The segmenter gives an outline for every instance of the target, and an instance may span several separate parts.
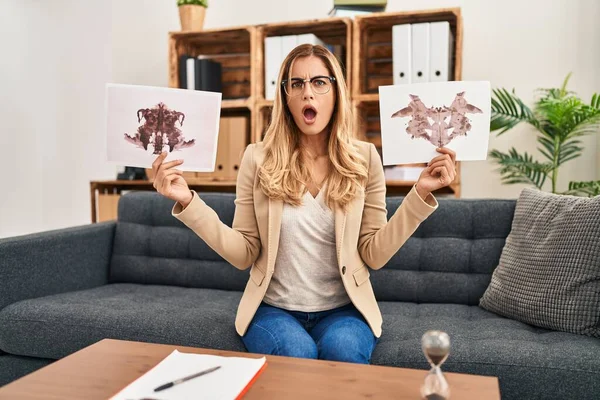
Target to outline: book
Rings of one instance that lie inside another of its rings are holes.
[[[376,6],[385,7],[387,4],[387,0],[334,0],[334,6]]]
[[[381,12],[385,11],[385,6],[334,6],[328,14],[331,17],[353,17],[357,15],[365,15],[370,14],[376,12]]]
[[[254,383],[267,366],[266,358],[236,357],[229,357],[190,353],[183,353],[175,350],[154,367],[113,396],[108,400],[120,400],[150,398],[158,398],[162,400],[206,399],[225,400],[234,400],[241,399]],[[218,370],[202,376],[194,378],[161,391],[155,393],[154,389],[165,384],[216,366],[221,366]]]

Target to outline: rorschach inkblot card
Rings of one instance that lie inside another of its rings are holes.
[[[380,86],[379,91],[383,165],[391,165],[429,162],[433,158],[441,154],[435,148],[446,147],[456,152],[456,161],[477,160],[485,160],[487,156],[490,130],[491,99],[490,92],[490,83],[486,81],[452,81],[442,82]]]
[[[183,159],[184,163],[176,168],[186,171],[213,172],[215,167],[222,95],[218,92],[107,83],[106,88],[106,127],[107,161],[126,166],[151,168],[153,162],[161,152],[168,152],[165,162],[177,159]]]

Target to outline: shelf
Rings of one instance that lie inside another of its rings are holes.
[[[169,85],[178,88],[178,68],[177,59],[180,54],[205,55],[222,63],[224,70],[224,85],[221,117],[248,117],[250,127],[248,137],[249,144],[262,141],[271,118],[273,101],[264,99],[264,41],[266,37],[312,33],[328,44],[341,46],[346,50],[342,62],[346,69],[347,82],[350,90],[355,130],[358,139],[373,143],[381,156],[382,146],[378,86],[393,84],[392,41],[392,27],[399,24],[444,21],[448,21],[454,38],[453,61],[452,73],[455,80],[461,80],[462,64],[462,17],[460,7],[417,11],[375,13],[353,18],[328,18],[234,27],[223,29],[212,29],[196,32],[169,32]],[[388,181],[388,195],[398,194],[415,184],[410,181]],[[188,179],[218,188],[230,188],[236,183],[204,179],[198,180],[197,175],[192,173]],[[448,193],[460,194],[460,163],[458,163],[458,175],[451,187],[444,190]]]
[[[268,107],[272,107],[274,103],[274,101],[273,100],[269,100],[261,99],[256,102],[256,105],[260,108]]]
[[[378,102],[379,102],[379,95],[378,93],[375,93],[371,94],[362,94],[354,96],[354,98],[355,102],[359,103]]]
[[[264,40],[267,37],[307,34],[313,34],[324,42],[329,45],[340,46],[341,51],[339,58],[340,63],[344,72],[348,87],[350,87],[351,81],[349,72],[352,71],[352,59],[351,55],[352,47],[352,27],[353,21],[349,18],[330,18],[316,19],[259,25],[257,33],[258,39],[256,43],[257,47],[259,70],[257,76],[257,90],[255,93],[258,98],[264,100],[265,95],[264,56]]]
[[[250,100],[248,99],[228,99],[226,100],[222,100],[221,108],[224,109],[250,109],[252,104]]]
[[[257,103],[255,111],[255,141],[258,142],[263,140],[267,129],[269,125],[272,113],[273,101],[266,100],[262,100]]]
[[[462,62],[462,16],[459,8],[386,13],[377,13],[356,17],[354,21],[353,42],[353,59],[352,94],[355,99],[362,95],[377,93],[379,86],[394,85],[392,55],[393,51],[392,36],[392,30],[394,25],[444,21],[448,21],[454,40],[452,55],[451,75],[453,80],[461,80]]]
[[[256,28],[251,26],[218,30],[209,30],[194,32],[169,32],[169,87],[180,87],[179,76],[179,57],[184,54],[196,57],[200,55],[222,64],[222,85],[223,101],[232,101],[233,107],[238,107],[238,102],[249,101],[252,97],[252,91],[256,67],[252,60],[254,42]]]

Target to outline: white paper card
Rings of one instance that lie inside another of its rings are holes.
[[[162,151],[168,151],[166,162],[177,159],[183,159],[184,163],[176,168],[185,171],[213,172],[215,168],[222,93],[183,89],[117,84],[108,83],[106,87],[106,148],[107,161],[134,167],[151,168],[152,163]]]
[[[226,400],[233,400],[239,395],[264,365],[266,361],[266,357],[256,358],[226,357],[200,354],[184,353],[174,350],[171,354],[150,370],[114,396],[109,400],[120,400],[150,398],[165,400],[203,399]],[[154,389],[162,385],[218,365],[222,368],[202,376],[194,378],[172,387],[155,393]]]
[[[452,81],[431,83],[379,86],[380,112],[383,160],[383,165],[392,165],[429,162],[433,158],[441,154],[434,149],[438,147],[446,147],[456,152],[456,161],[483,160],[487,158],[490,129],[490,116],[491,108],[490,83],[486,81]]]

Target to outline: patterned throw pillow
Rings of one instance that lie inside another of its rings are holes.
[[[558,195],[527,188],[522,191],[517,202],[511,231],[506,240],[499,263],[492,276],[491,282],[480,301],[480,306],[494,313],[535,326],[596,337],[600,337],[600,196],[591,199],[572,196]]]

